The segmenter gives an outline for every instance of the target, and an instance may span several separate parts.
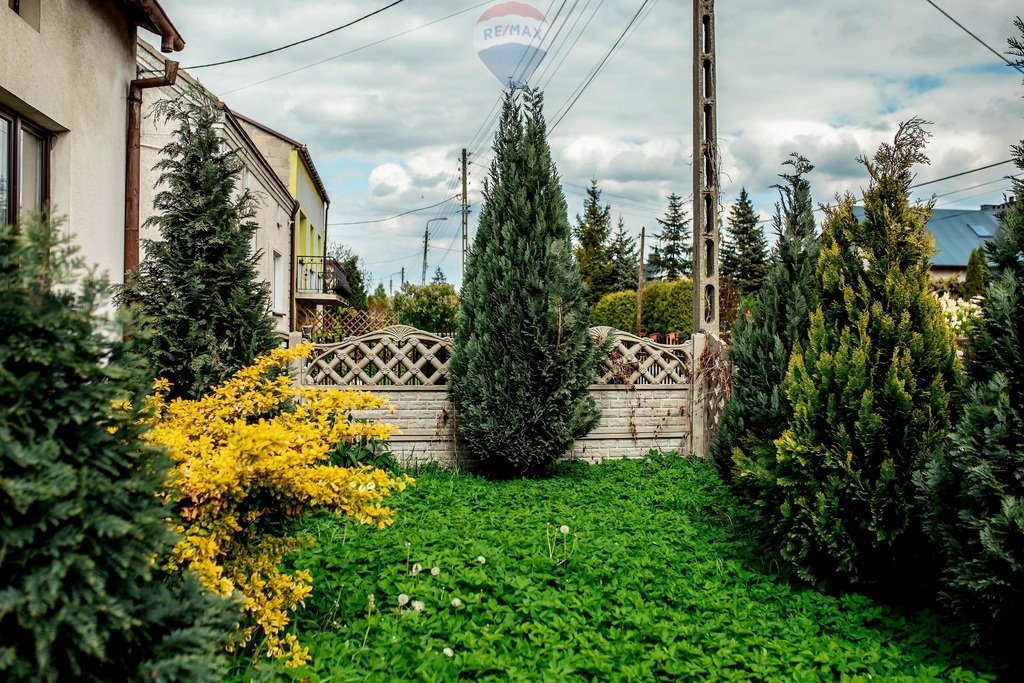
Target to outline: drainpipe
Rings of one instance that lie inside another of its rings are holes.
[[[296,331],[296,307],[295,296],[297,273],[297,260],[295,252],[295,236],[296,226],[299,215],[299,202],[293,199],[293,212],[290,224],[289,247],[290,256],[289,277],[290,282],[289,287],[289,330]]]
[[[139,246],[140,226],[140,167],[142,90],[150,88],[170,86],[175,84],[180,63],[166,59],[164,63],[165,70],[162,76],[138,79],[130,82],[128,94],[127,150],[125,189],[124,280],[127,282],[139,264],[140,250]]]

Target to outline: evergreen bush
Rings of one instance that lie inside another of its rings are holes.
[[[655,280],[645,285],[642,294],[642,326],[644,332],[676,333],[681,337],[689,337],[692,333],[693,284],[690,279],[680,279],[676,280]]]
[[[784,164],[792,167],[792,172],[779,175],[785,181],[778,186],[779,198],[773,220],[778,240],[764,287],[741,304],[731,335],[730,355],[732,362],[731,392],[710,448],[710,459],[724,478],[732,479],[735,471],[737,484],[751,500],[769,510],[776,507],[769,493],[775,489],[775,442],[792,412],[781,388],[794,346],[806,342],[811,313],[819,298],[815,270],[819,252],[809,183],[805,176],[814,168],[806,158],[794,153]]]
[[[172,583],[161,566],[176,541],[165,520],[171,512],[157,496],[170,465],[163,450],[144,444],[146,393],[150,383],[139,359],[108,320],[105,325],[95,312],[105,303],[106,283],[90,278],[80,279],[80,264],[52,221],[33,219],[22,221],[22,234],[0,226],[0,456],[0,679],[11,681],[220,681],[221,655],[240,614],[236,607],[200,590],[196,578],[187,575],[183,584]]]
[[[395,295],[392,302],[400,323],[433,333],[452,333],[456,328],[459,305],[459,297],[453,285],[446,283],[437,283],[425,285],[416,285],[404,283],[400,292]]]
[[[636,333],[636,291],[625,290],[605,294],[594,307],[591,321],[594,326],[606,326],[632,333]]]
[[[909,204],[908,193],[914,164],[928,162],[923,150],[928,136],[918,118],[901,124],[892,144],[882,144],[872,159],[860,158],[871,178],[864,196],[864,221],[858,221],[853,212],[854,198],[848,195],[827,213],[817,271],[821,299],[812,316],[807,348],[794,348],[784,388],[794,414],[777,443],[775,490],[781,504],[768,512],[784,558],[804,580],[846,585],[911,590],[927,583],[927,565],[921,562],[920,508],[915,504],[913,478],[946,443],[949,426],[949,391],[956,379],[954,338],[929,287],[929,264],[935,245],[925,226],[931,207]]]
[[[450,394],[456,407],[458,429],[468,456],[492,476],[515,476],[541,472],[571,449],[573,442],[596,426],[600,415],[588,390],[596,376],[599,354],[590,337],[587,293],[574,260],[566,203],[550,153],[542,110],[542,94],[526,88],[507,93],[494,143],[495,156],[485,185],[479,227],[466,267],[458,329],[448,377]]]
[[[154,115],[176,125],[172,140],[162,150],[163,157],[156,166],[163,188],[154,200],[157,213],[145,222],[160,229],[161,240],[144,241],[145,255],[134,282],[122,291],[121,300],[136,304],[150,333],[140,340],[140,350],[145,354],[155,375],[170,380],[172,395],[195,398],[279,344],[270,310],[270,284],[260,281],[255,267],[262,255],[252,252],[253,237],[259,226],[252,220],[258,200],[249,190],[236,193],[242,167],[234,152],[226,149],[216,127],[222,114],[217,104],[195,89],[185,96],[161,101],[154,106]]]

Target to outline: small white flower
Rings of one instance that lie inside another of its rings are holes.
[[[409,603],[410,597],[406,594],[402,593],[397,598],[399,606],[404,606]]]
[[[482,555],[477,557],[477,562],[481,564],[485,564],[486,562],[486,558]]]
[[[409,548],[411,544],[409,541],[405,541],[404,545],[405,545],[406,548]]]
[[[564,535],[568,534],[570,530],[568,526],[566,525],[562,525],[559,529],[560,533]]]
[[[435,577],[439,576],[440,572],[440,571],[439,567],[435,566],[436,567],[432,567],[430,571],[431,575]]]
[[[411,568],[410,575],[415,576],[422,570],[422,566],[418,563],[414,563]]]
[[[375,603],[375,595],[373,594],[369,594],[368,597],[368,605],[370,609],[372,609]]]
[[[421,601],[413,600],[411,604],[411,608],[416,612],[422,612],[425,608],[425,604]]]
[[[457,597],[453,598],[452,597],[451,603],[452,607],[457,608],[458,608],[462,606],[462,601]]]
[[[453,657],[454,655],[454,651],[449,647],[445,647],[443,650],[443,654],[448,657]]]
[[[366,490],[371,491],[375,490],[376,486],[375,482],[371,481],[366,484]]]

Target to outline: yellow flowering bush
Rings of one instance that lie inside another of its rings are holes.
[[[277,350],[261,358],[198,400],[167,400],[169,383],[158,379],[152,401],[153,426],[148,439],[167,448],[174,462],[164,489],[179,517],[176,528],[182,539],[174,548],[169,565],[174,570],[192,569],[207,588],[222,595],[241,592],[247,619],[239,645],[247,645],[258,633],[263,635],[268,656],[286,659],[295,667],[309,660],[308,650],[299,644],[294,634],[285,634],[290,611],[311,593],[311,578],[307,571],[286,573],[279,570],[284,555],[311,544],[311,540],[287,535],[286,519],[316,507],[355,517],[359,522],[383,528],[393,523],[394,512],[381,504],[386,495],[413,483],[411,479],[368,467],[340,467],[330,464],[329,453],[336,444],[368,439],[389,440],[395,426],[350,420],[350,411],[381,408],[387,401],[363,391],[293,387],[286,371],[289,362],[309,354],[308,344],[289,350]]]

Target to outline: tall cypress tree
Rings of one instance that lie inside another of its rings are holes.
[[[660,243],[651,255],[648,261],[658,269],[660,277],[670,280],[691,276],[693,246],[689,220],[686,216],[683,200],[679,195],[673,193],[668,196],[668,205],[664,216],[656,219],[662,231],[653,235]]]
[[[146,222],[159,228],[162,239],[145,243],[146,256],[139,268],[137,279],[125,289],[121,299],[137,304],[150,333],[141,338],[140,347],[155,374],[172,382],[172,395],[196,398],[278,344],[270,311],[270,285],[258,279],[256,265],[261,255],[252,251],[253,237],[259,226],[253,221],[257,200],[248,189],[234,197],[242,167],[233,151],[226,149],[215,127],[222,116],[218,106],[197,90],[186,96],[157,103],[154,114],[177,125],[171,141],[162,150],[163,157],[156,166],[161,173],[159,182],[163,187],[155,199],[156,214]]]
[[[589,335],[587,292],[573,258],[567,209],[546,137],[540,92],[524,88],[506,95],[494,144],[495,155],[485,185],[479,227],[467,264],[458,329],[448,377],[449,391],[456,407],[458,429],[468,457],[479,462],[484,472],[496,476],[518,476],[540,472],[570,449],[574,440],[592,430],[600,416],[588,390],[596,375],[598,353]]]
[[[731,207],[728,219],[729,247],[731,253],[727,252],[721,256],[721,272],[730,277],[739,291],[743,295],[758,291],[764,282],[769,267],[767,242],[759,223],[759,218],[745,189],[741,187],[741,192],[737,202]]]
[[[994,271],[982,304],[982,319],[971,340],[967,356],[963,416],[954,433],[952,448],[937,455],[921,479],[922,498],[928,512],[928,530],[942,557],[941,599],[959,620],[969,625],[976,641],[1018,662],[1017,679],[1020,673],[1019,629],[1024,607],[1024,395],[1024,252],[1024,181],[1013,182],[1017,200],[1002,216],[1000,233],[986,247]],[[1021,38],[1009,41],[1020,66],[1024,66],[1024,22],[1019,17],[1015,23]],[[1024,140],[1013,148],[1016,166],[1024,172]]]
[[[979,247],[971,252],[968,261],[964,285],[964,298],[968,299],[972,299],[983,294],[985,287],[985,274],[986,264],[985,251],[983,247]]]
[[[920,561],[920,511],[914,502],[913,478],[945,443],[949,426],[949,391],[955,379],[954,337],[930,291],[929,264],[935,245],[925,226],[931,208],[910,205],[908,194],[914,164],[928,162],[923,150],[928,136],[918,118],[901,124],[892,144],[882,144],[872,159],[860,158],[871,178],[864,196],[864,221],[855,219],[852,196],[845,197],[828,214],[816,274],[822,290],[820,302],[812,315],[807,349],[794,349],[784,387],[794,413],[777,444],[776,488],[782,502],[772,513],[773,529],[781,545],[782,556],[807,580],[907,589],[925,583]]]
[[[161,568],[176,540],[165,520],[173,514],[158,497],[170,466],[166,454],[143,442],[146,395],[151,382],[140,359],[112,326],[95,313],[106,297],[107,283],[80,279],[79,264],[54,223],[33,219],[22,222],[20,235],[0,225],[0,444],[0,670],[0,679],[7,681],[217,681],[223,664],[222,649],[241,613],[219,598],[202,592],[193,576],[181,584]]]
[[[610,248],[611,230],[611,211],[609,205],[601,206],[601,192],[596,179],[592,179],[584,204],[584,216],[577,215],[573,232],[577,243],[576,258],[582,278],[588,289],[588,301],[592,306],[605,294],[613,290],[614,267]]]
[[[736,483],[753,501],[771,510],[774,506],[769,494],[775,486],[775,442],[792,412],[782,388],[791,353],[796,346],[806,342],[811,312],[819,301],[815,271],[820,245],[816,236],[810,185],[806,176],[815,167],[805,158],[795,153],[783,165],[792,166],[792,172],[780,174],[784,182],[777,186],[779,196],[773,221],[777,236],[777,245],[764,286],[757,293],[752,307],[741,311],[733,330],[730,352],[733,368],[730,399],[724,409],[710,452],[712,461],[726,479],[736,476]]]
[[[638,250],[635,238],[627,234],[623,219],[619,216],[616,231],[613,236],[609,247],[612,261],[612,292],[636,289],[639,273]]]

